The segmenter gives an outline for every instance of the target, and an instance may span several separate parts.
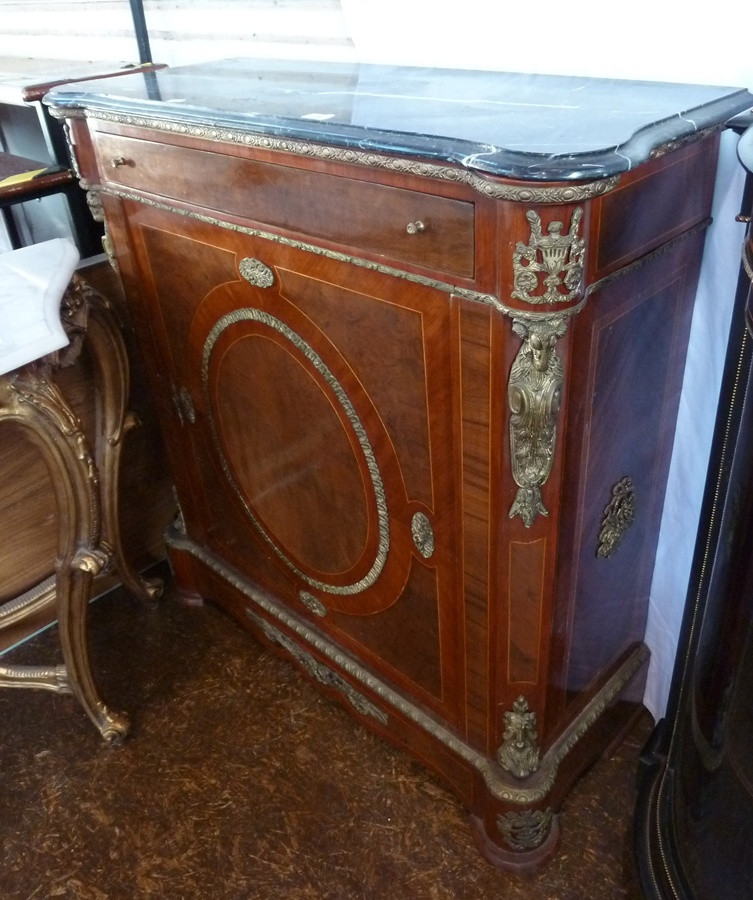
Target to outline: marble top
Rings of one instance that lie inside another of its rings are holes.
[[[108,82],[77,83],[56,88],[44,99],[48,104],[202,126],[219,127],[341,147],[455,163],[480,172],[526,180],[592,180],[624,172],[645,161],[656,147],[721,123],[753,104],[753,95],[739,88],[478,71],[339,63],[236,59],[173,68],[145,74],[125,75]]]

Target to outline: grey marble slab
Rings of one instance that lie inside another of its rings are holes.
[[[479,71],[278,60],[234,59],[166,69],[154,73],[122,76],[110,82],[77,83],[54,89],[45,99],[54,107],[69,107],[233,129],[343,147],[455,163],[480,172],[526,180],[592,180],[624,172],[647,159],[656,147],[721,123],[753,105],[753,95],[739,88]]]

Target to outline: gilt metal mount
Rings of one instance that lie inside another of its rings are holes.
[[[553,818],[553,811],[548,808],[544,810],[525,810],[521,812],[510,812],[497,816],[497,826],[505,841],[510,848],[516,851],[532,850],[540,846],[546,838],[549,832]]]
[[[504,714],[505,727],[502,744],[497,752],[497,759],[502,768],[509,772],[517,778],[526,778],[538,769],[540,756],[538,742],[536,713],[530,711],[527,700],[520,695],[513,704],[513,709]]]
[[[259,260],[252,258],[244,258],[239,265],[239,271],[243,278],[247,280],[251,285],[262,288],[270,288],[274,283],[274,274],[271,268]]]
[[[636,506],[634,485],[630,477],[624,477],[612,488],[612,497],[605,508],[598,540],[596,555],[600,558],[609,558],[617,550],[635,519]]]
[[[532,525],[537,515],[549,515],[541,495],[541,486],[547,481],[553,464],[557,430],[557,415],[560,407],[564,376],[563,364],[556,352],[556,342],[566,331],[567,319],[563,316],[547,319],[525,321],[521,319],[513,319],[513,331],[522,338],[522,345],[513,363],[508,384],[508,402],[511,413],[509,429],[512,474],[518,489],[515,499],[509,511],[509,518],[519,515],[527,528]]]
[[[584,210],[578,206],[573,212],[569,231],[563,234],[564,224],[560,221],[551,221],[547,227],[547,234],[543,233],[541,218],[535,210],[528,210],[526,214],[531,230],[529,244],[518,241],[513,255],[514,289],[511,296],[528,303],[538,305],[570,302],[579,295],[582,289],[585,249],[585,240],[579,237],[578,231]],[[539,293],[543,281],[544,292]]]

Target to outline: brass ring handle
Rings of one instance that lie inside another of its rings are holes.
[[[420,220],[410,223],[406,226],[406,230],[409,235],[413,235],[424,232],[426,230],[426,226],[424,222]]]
[[[129,164],[125,157],[120,157],[116,157],[111,160],[111,167],[116,168]]]

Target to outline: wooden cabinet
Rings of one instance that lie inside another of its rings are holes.
[[[178,583],[186,596],[216,601],[262,640],[280,650],[367,725],[430,766],[468,807],[484,854],[497,865],[526,869],[556,850],[559,805],[574,778],[620,735],[640,701],[648,654],[642,636],[698,267],[710,208],[718,128],[666,145],[624,175],[529,182],[418,152],[388,153],[320,133],[310,143],[283,129],[168,111],[164,91],[151,116],[126,103],[54,94],[58,115],[68,116],[83,180],[99,194],[157,400],[183,517],[167,538]]]

